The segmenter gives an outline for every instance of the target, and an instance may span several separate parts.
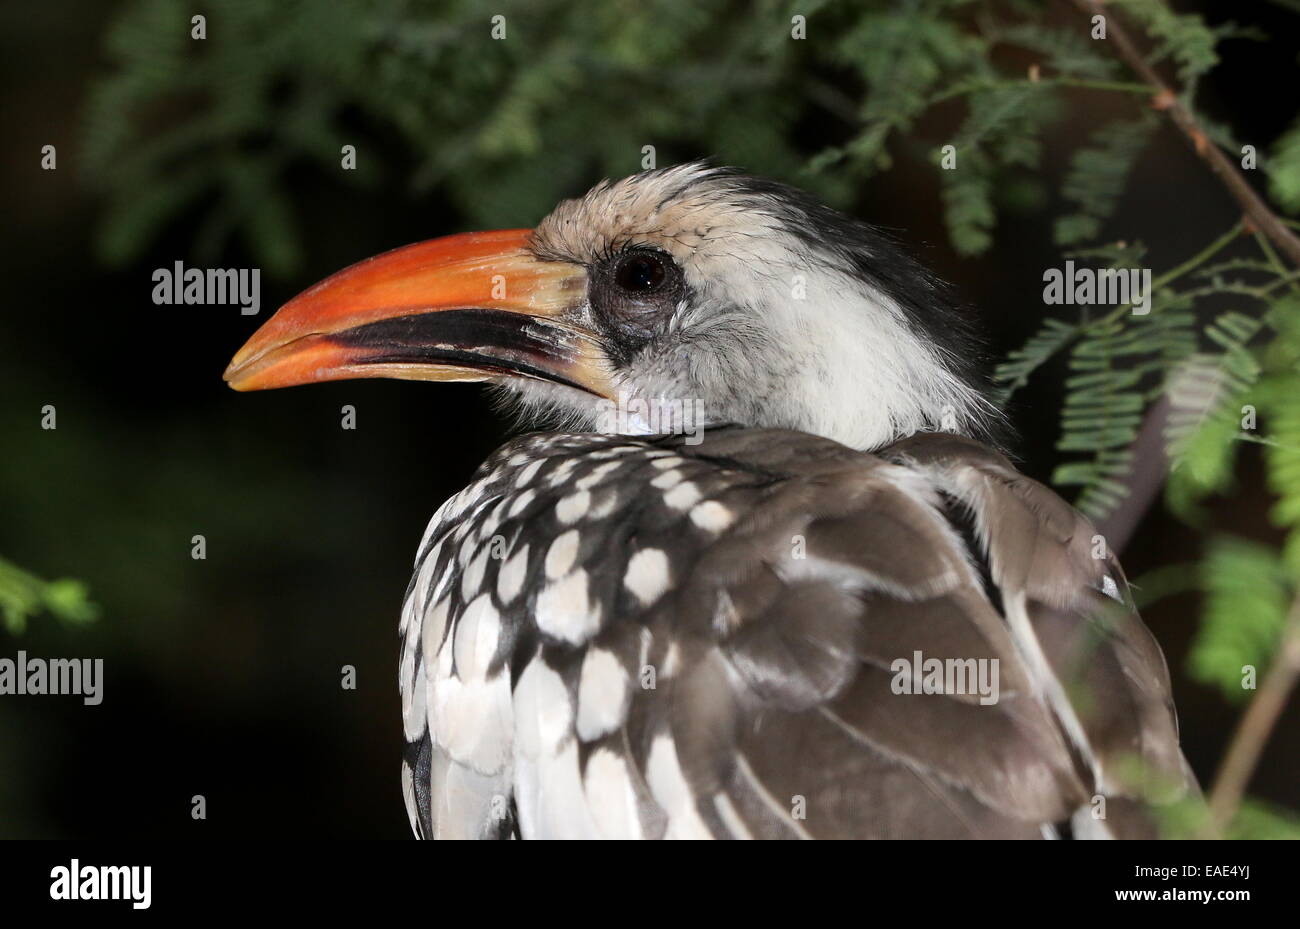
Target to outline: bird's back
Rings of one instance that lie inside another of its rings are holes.
[[[1196,789],[1180,752],[1164,657],[1134,610],[1124,576],[1084,517],[983,444],[950,435],[917,435],[869,455],[798,431],[735,429],[709,431],[696,446],[682,436],[647,439],[587,434],[525,436],[506,445],[435,515],[420,549],[403,611],[400,681],[408,748],[402,776],[413,828],[429,837],[1021,837],[1148,834],[1153,826],[1146,802]]]

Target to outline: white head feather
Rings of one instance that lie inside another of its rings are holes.
[[[981,434],[997,416],[972,373],[965,328],[940,285],[878,230],[840,215],[791,188],[702,164],[690,164],[601,183],[582,198],[563,202],[535,229],[531,249],[542,259],[576,262],[591,268],[631,246],[666,252],[683,272],[687,292],[656,325],[654,333],[610,370],[612,382],[628,396],[658,401],[702,400],[709,423],[798,429],[868,450],[921,430]],[[527,411],[558,413],[570,427],[594,429],[601,408],[594,399],[558,385],[512,380]],[[588,299],[574,321],[598,330],[600,322]]]

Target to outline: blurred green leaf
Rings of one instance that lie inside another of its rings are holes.
[[[70,579],[45,581],[5,560],[0,558],[0,615],[9,634],[20,635],[25,631],[28,621],[43,612],[69,624],[84,624],[92,621],[98,616],[98,608],[89,600],[87,588],[82,582]]]

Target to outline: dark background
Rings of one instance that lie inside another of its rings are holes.
[[[105,700],[96,708],[71,697],[0,698],[0,836],[403,836],[409,834],[397,776],[400,739],[396,622],[416,546],[430,515],[508,434],[477,387],[362,380],[252,396],[232,393],[220,380],[225,363],[260,321],[294,293],[347,264],[393,246],[464,229],[463,220],[436,188],[414,196],[400,169],[409,156],[396,144],[378,158],[396,167],[373,189],[357,190],[312,165],[291,168],[289,194],[303,219],[306,261],[290,280],[262,276],[262,315],[244,318],[235,306],[154,307],[150,273],[187,256],[193,217],[167,230],[148,256],[112,270],[96,261],[92,240],[101,206],[79,181],[76,152],[88,85],[104,69],[103,36],[116,4],[55,0],[5,6],[0,21],[4,141],[4,310],[0,320],[0,554],[41,576],[83,578],[103,613],[97,623],[76,629],[39,617],[19,640],[0,633],[0,655],[105,657]],[[933,169],[902,164],[878,183],[866,185],[856,214],[899,230],[979,311],[996,356],[1018,345],[1041,321],[1041,269],[1058,263],[1047,212],[1000,222],[993,250],[978,260],[958,258],[946,244]],[[1112,229],[1146,240],[1152,268],[1168,267],[1203,246],[1236,219],[1235,206],[1178,134],[1166,125],[1139,165]],[[1198,98],[1205,111],[1263,149],[1289,124],[1297,109],[1297,18],[1273,5],[1224,2],[1176,6],[1249,21],[1271,34],[1267,43],[1229,43]],[[1183,673],[1199,605],[1191,594],[1166,599],[1145,613],[1170,662],[1187,755],[1203,783],[1210,779],[1239,711]],[[1045,481],[1052,471],[1062,368],[1058,364],[1015,399],[1016,451],[1028,473]],[[1300,709],[1293,700],[1252,783],[1252,794],[1293,809],[1300,806]],[[1155,506],[1123,555],[1129,576],[1198,556],[1200,535]],[[1216,526],[1268,541],[1267,496],[1250,462],[1235,496],[1214,509]],[[1119,102],[1080,95],[1078,116],[1048,138],[1046,176],[1057,180],[1086,129]],[[58,145],[59,170],[39,170],[40,146]],[[57,406],[58,430],[38,428],[43,404]],[[729,153],[660,150],[660,164],[683,158]],[[339,428],[343,404],[356,405],[358,429]],[[358,689],[340,689],[341,666],[357,667]],[[190,538],[206,535],[208,559],[192,561]],[[190,798],[206,796],[208,820],[191,820]],[[235,245],[215,266],[253,264]],[[815,151],[817,127],[799,127]],[[629,151],[627,173],[638,169],[639,153]]]

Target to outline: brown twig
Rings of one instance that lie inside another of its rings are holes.
[[[1150,503],[1159,493],[1165,482],[1169,463],[1166,447],[1165,431],[1172,404],[1167,394],[1162,394],[1152,405],[1144,417],[1139,433],[1129,448],[1132,454],[1131,463],[1126,473],[1119,478],[1127,489],[1125,498],[1130,505],[1118,506],[1097,521],[1097,530],[1103,535],[1110,550],[1118,555],[1124,551]]]
[[[1165,112],[1189,140],[1198,156],[1205,161],[1238,203],[1251,225],[1269,239],[1295,264],[1300,266],[1300,239],[1268,206],[1249,184],[1231,159],[1210,140],[1192,111],[1184,104],[1140,51],[1116,16],[1108,15],[1103,0],[1074,0],[1074,4],[1090,15],[1106,16],[1106,34],[1117,54],[1143,82],[1155,88],[1152,105]]]
[[[1241,719],[1214,782],[1209,801],[1211,820],[1216,831],[1221,835],[1235,815],[1265,745],[1300,676],[1300,594],[1292,603],[1284,628],[1278,653]]]

